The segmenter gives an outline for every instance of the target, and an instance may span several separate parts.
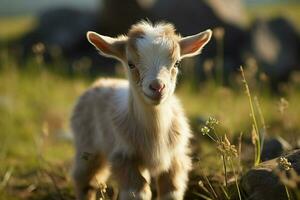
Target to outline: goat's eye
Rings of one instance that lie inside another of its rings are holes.
[[[180,61],[179,60],[175,62],[174,67],[177,68],[180,66]]]
[[[134,69],[135,67],[135,65],[133,63],[129,62],[128,61],[128,65],[130,69]]]

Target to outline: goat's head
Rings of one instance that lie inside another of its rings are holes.
[[[175,33],[174,27],[170,24],[161,23],[153,25],[147,22],[141,22],[132,26],[127,36],[123,36],[115,38],[100,35],[94,32],[88,32],[87,35],[88,40],[99,50],[102,55],[115,58],[122,62],[127,69],[129,78],[134,92],[147,102],[155,105],[159,104],[172,95],[175,89],[178,70],[178,66],[182,58],[194,56],[200,53],[203,47],[207,44],[210,39],[212,34],[212,30],[207,30],[198,34],[186,37],[181,37]]]

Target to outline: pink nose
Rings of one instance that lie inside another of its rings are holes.
[[[151,91],[152,89],[152,91],[161,93],[165,87],[165,85],[161,80],[155,79],[157,80],[153,80],[150,84],[149,87]]]

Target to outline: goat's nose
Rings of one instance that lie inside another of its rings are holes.
[[[153,80],[150,84],[149,86],[150,90],[161,93],[165,87],[165,85],[161,80],[157,79],[155,80]]]

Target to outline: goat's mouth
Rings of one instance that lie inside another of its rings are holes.
[[[147,101],[152,104],[156,105],[160,104],[163,100],[164,99],[164,95],[161,93],[156,92],[150,95],[144,92],[143,92],[146,99],[146,101]]]

